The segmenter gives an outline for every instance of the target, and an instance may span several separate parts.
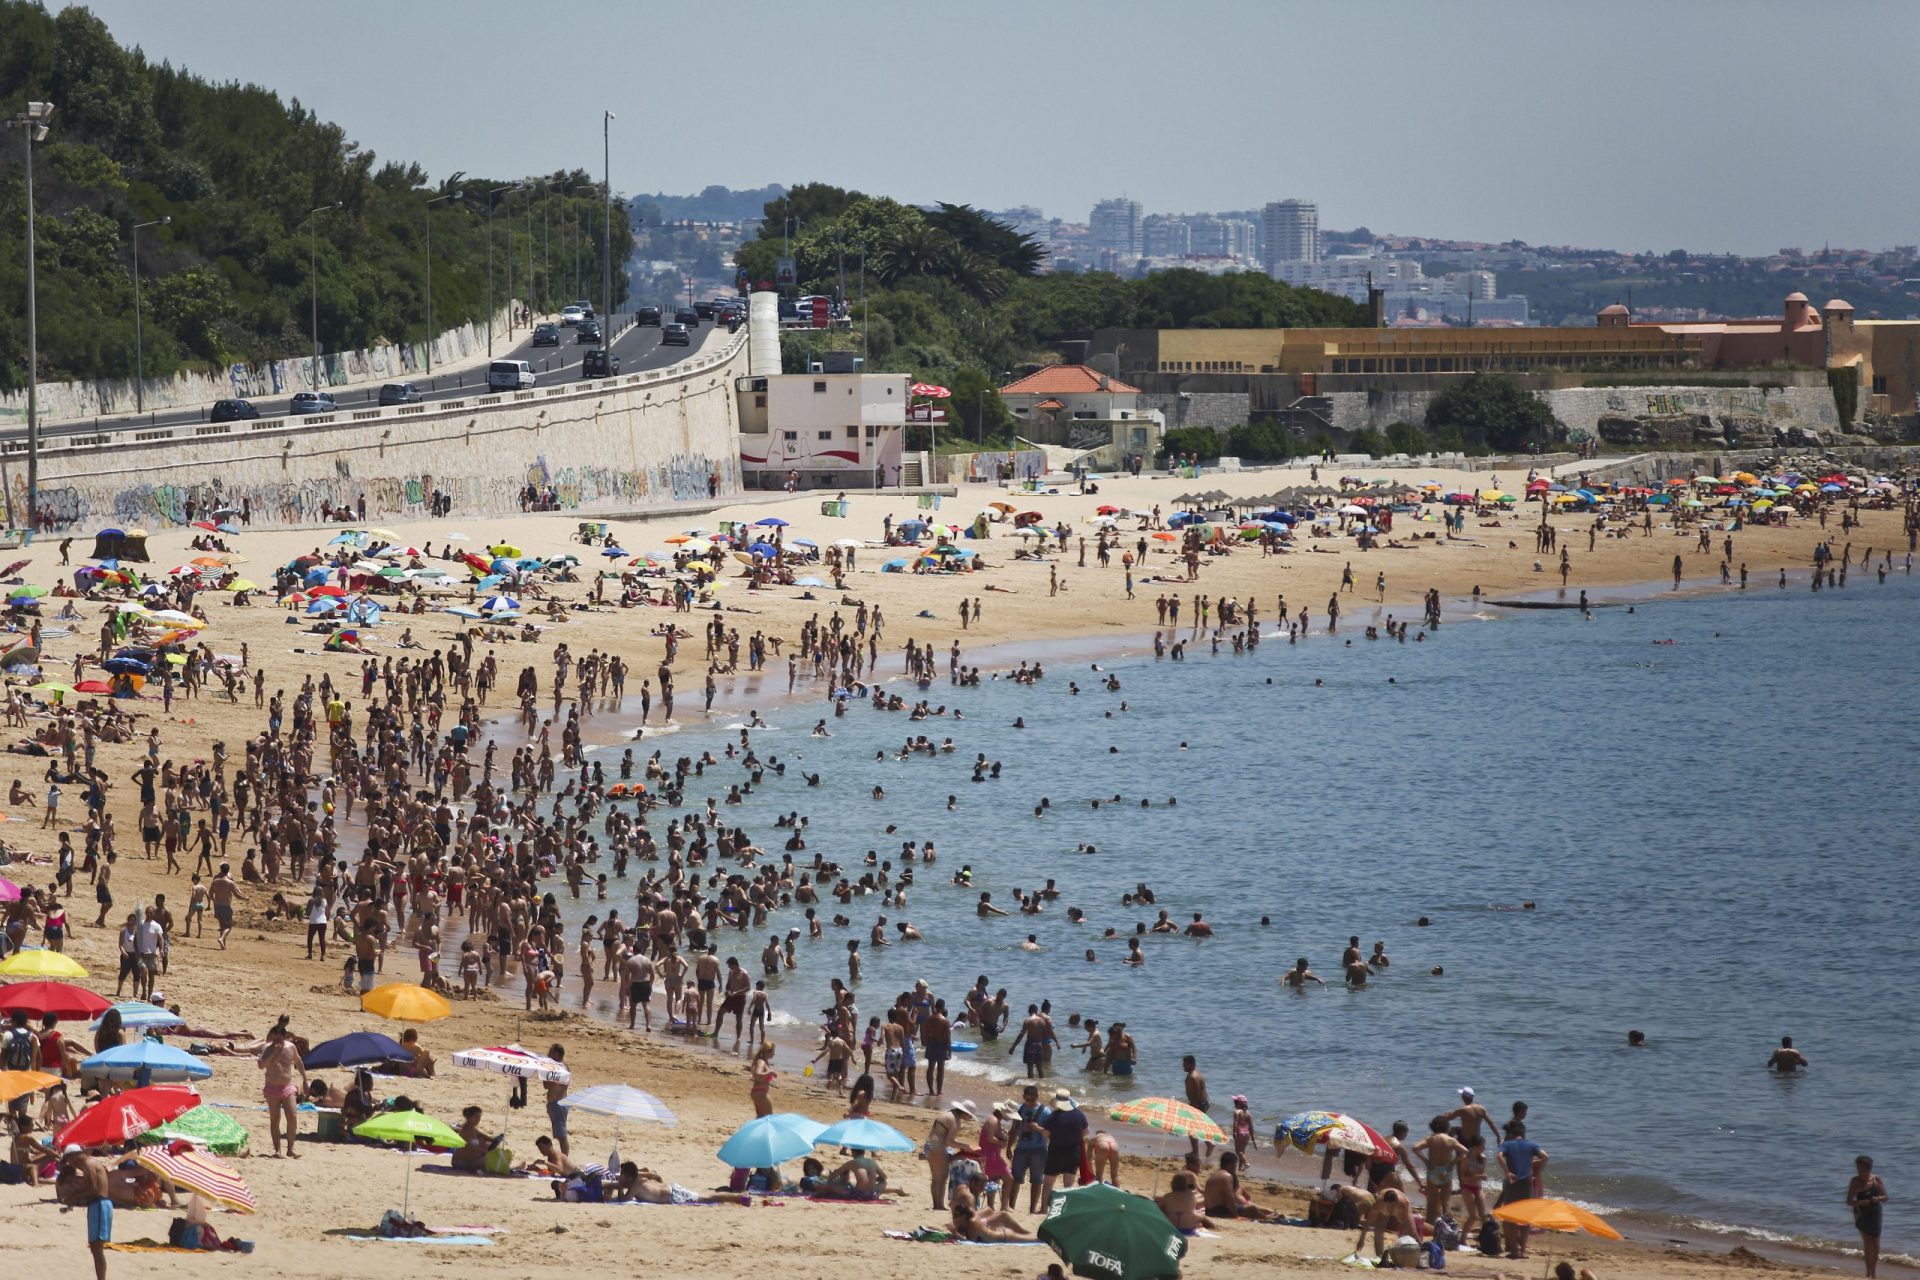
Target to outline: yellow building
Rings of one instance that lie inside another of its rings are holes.
[[[1701,364],[1702,341],[1693,335],[1668,333],[1653,327],[1582,326],[1542,328],[1395,328],[1159,330],[1156,371],[1169,374],[1200,373],[1314,375],[1460,373],[1479,371],[1537,371],[1583,368],[1661,369]]]

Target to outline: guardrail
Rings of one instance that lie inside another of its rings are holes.
[[[265,418],[238,423],[208,424],[183,423],[176,426],[42,438],[40,456],[82,456],[98,451],[228,434],[243,425],[246,432],[309,432],[330,427],[347,428],[403,417],[441,416],[551,398],[575,398],[605,394],[609,389],[633,388],[672,383],[730,362],[746,346],[747,336],[744,327],[716,352],[703,351],[690,359],[660,368],[511,393],[346,412],[344,422],[340,412],[300,417]],[[25,440],[0,441],[0,454],[25,453]]]

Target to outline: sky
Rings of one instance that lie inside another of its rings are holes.
[[[1906,143],[1920,2],[1857,0],[1834,6],[1782,0],[1176,0],[973,0],[935,5],[913,0],[616,0],[588,5],[461,0],[86,0],[121,42],[212,79],[253,81],[295,98],[382,158],[418,161],[436,181],[455,170],[507,179],[573,166],[602,171],[602,111],[611,109],[611,183],[625,193],[823,181],[910,201],[1039,206],[1047,215],[1083,222],[1093,201],[1123,194],[1155,213],[1247,209],[1292,196],[1318,201],[1322,228],[1632,250],[1768,253],[1785,246],[1878,248],[1919,240],[1920,172]]]

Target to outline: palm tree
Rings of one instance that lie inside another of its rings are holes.
[[[883,283],[890,285],[912,275],[946,275],[951,268],[958,247],[949,235],[931,227],[920,226],[901,232],[882,247],[876,259],[876,271]]]

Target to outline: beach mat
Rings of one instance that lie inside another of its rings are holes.
[[[374,1235],[347,1237],[354,1240],[395,1243],[458,1246],[492,1246],[495,1242],[490,1236],[471,1234],[442,1235],[390,1237]]]

